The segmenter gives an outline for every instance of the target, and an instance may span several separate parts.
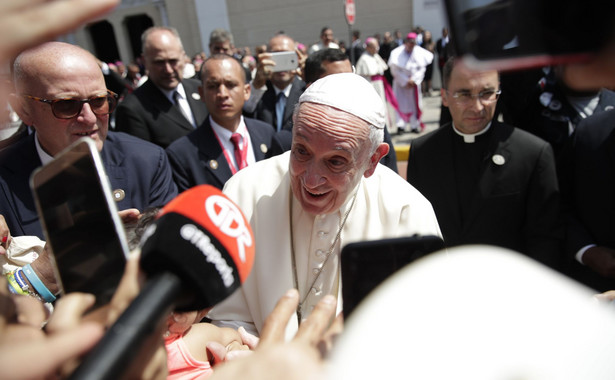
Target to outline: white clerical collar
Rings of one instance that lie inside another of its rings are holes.
[[[37,135],[35,131],[35,137],[34,135],[36,149],[39,157],[41,161],[42,165],[44,165],[53,160],[53,157],[46,152],[44,150],[40,144]]]
[[[492,123],[490,122],[485,128],[478,132],[473,134],[466,134],[461,132],[455,128],[454,123],[453,125],[453,129],[457,135],[464,137],[463,138],[465,143],[474,143],[475,141],[475,137],[483,134],[487,132],[489,129]]]
[[[286,98],[288,98],[289,97],[292,85],[292,81],[290,84],[283,89],[280,89],[274,85],[274,89],[276,97],[277,99],[277,95],[281,92],[284,92]]]

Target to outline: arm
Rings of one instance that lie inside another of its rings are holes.
[[[158,163],[157,168],[151,180],[149,199],[148,206],[163,206],[171,200],[176,197],[178,193],[176,184],[173,180],[173,176],[168,157],[164,150],[161,147],[158,151]]]
[[[528,254],[536,259],[553,268],[560,268],[563,264],[563,258],[560,253],[560,245],[563,238],[563,228],[560,215],[560,198],[553,153],[549,144],[545,143],[542,147],[537,160],[528,185],[528,198],[526,204],[525,235]]]
[[[188,171],[186,170],[189,166],[188,164],[183,162],[182,157],[175,152],[174,150],[167,148],[166,152],[170,165],[172,172],[173,179],[178,188],[178,192],[180,193],[196,185],[193,177],[189,175]]]

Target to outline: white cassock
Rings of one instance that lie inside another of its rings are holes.
[[[379,163],[373,175],[362,179],[357,187],[356,198],[329,260],[323,265],[326,254],[334,241],[343,219],[352,202],[352,193],[338,212],[325,215],[311,215],[303,211],[291,191],[289,169],[290,151],[286,153],[251,165],[235,174],[225,185],[224,193],[241,208],[252,227],[256,244],[255,261],[250,275],[241,288],[211,311],[208,315],[216,325],[237,328],[243,325],[248,332],[259,333],[265,320],[277,302],[290,288],[297,287],[303,302],[302,317],[306,319],[314,305],[327,294],[338,295],[338,313],[342,306],[339,262],[340,248],[351,242],[416,235],[441,235],[435,214],[429,201],[399,175]],[[286,328],[286,338],[294,337],[298,327],[298,318],[294,314]],[[322,276],[317,277],[314,271],[322,266]],[[293,266],[293,252],[296,261]]]
[[[398,127],[403,127],[408,120],[412,129],[422,129],[421,116],[421,93],[420,89],[426,70],[426,66],[433,61],[433,53],[417,45],[413,49],[411,53],[406,52],[405,44],[391,51],[388,63],[392,75],[394,79],[393,90],[399,105],[400,117],[398,120]],[[411,88],[407,88],[403,87],[409,79],[413,80],[416,86]]]
[[[396,120],[396,114],[395,109],[387,100],[385,89],[385,82],[384,73],[388,68],[388,66],[384,60],[377,54],[372,55],[365,51],[358,60],[355,68],[356,70],[356,74],[358,74],[369,80],[382,100],[386,103],[386,125],[389,132],[395,132],[394,128]]]

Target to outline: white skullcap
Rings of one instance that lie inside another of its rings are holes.
[[[299,104],[306,102],[321,104],[330,106],[341,110],[356,116],[376,127],[382,129],[385,125],[385,110],[383,101],[373,87],[371,83],[359,75],[351,73],[340,73],[328,75],[316,81],[306,89],[299,99]]]

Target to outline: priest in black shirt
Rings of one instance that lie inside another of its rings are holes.
[[[500,94],[498,73],[494,71],[476,72],[462,66],[452,58],[444,66],[444,83],[441,92],[443,105],[449,108],[453,122],[412,141],[406,178],[433,204],[447,247],[465,244],[491,244],[521,252],[558,270],[561,265],[560,245],[562,236],[559,213],[559,192],[553,153],[548,143],[522,130],[493,120],[497,100]]]

